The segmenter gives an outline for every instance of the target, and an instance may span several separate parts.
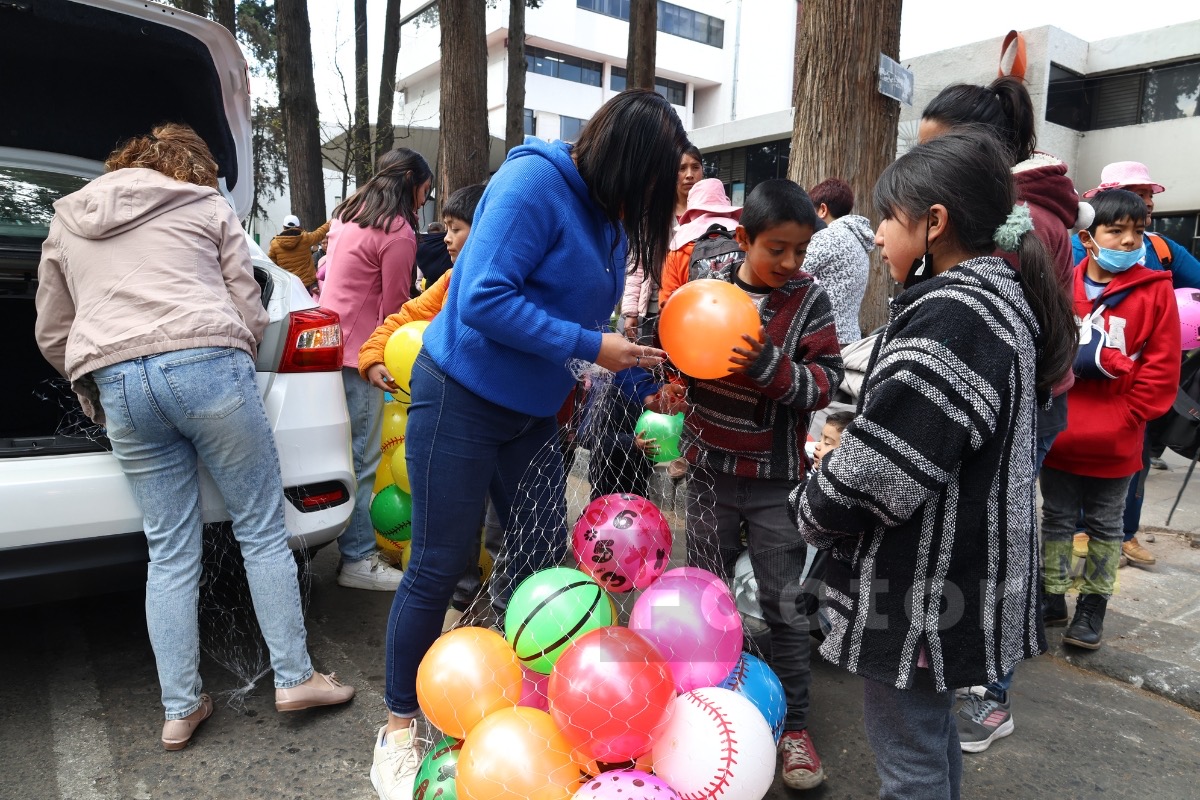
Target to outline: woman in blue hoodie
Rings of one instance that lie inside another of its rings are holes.
[[[609,331],[610,314],[621,299],[628,250],[640,264],[660,266],[667,251],[679,157],[688,142],[682,124],[667,101],[652,91],[621,92],[595,113],[575,145],[531,139],[513,150],[480,199],[470,236],[458,260],[443,310],[424,333],[424,347],[414,366],[406,446],[413,501],[411,558],[392,605],[387,634],[386,696],[390,720],[377,736],[371,777],[380,798],[409,798],[421,756],[412,736],[418,709],[415,687],[417,666],[438,635],[455,585],[474,554],[481,506],[489,491],[508,533],[506,566],[492,592],[499,604],[524,575],[562,562],[566,540],[565,478],[557,448],[555,415],[574,383],[573,362],[591,362],[610,370],[658,366],[666,354]],[[522,484],[523,475],[536,458],[540,469],[534,481]],[[526,495],[516,508],[519,489]]]

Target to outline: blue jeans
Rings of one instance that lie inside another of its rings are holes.
[[[874,753],[881,784],[879,796],[882,800],[959,800],[962,774],[962,757],[956,724],[952,714],[954,691],[937,692],[927,669],[917,669],[912,688],[905,690],[864,678],[864,724],[868,740]]]
[[[369,512],[376,471],[380,466],[384,393],[361,377],[355,368],[343,367],[342,375],[351,427],[352,458],[357,482],[354,510],[347,527],[338,540],[339,549],[344,563],[352,563],[370,557],[377,549],[374,529]]]
[[[534,417],[488,402],[448,377],[424,351],[417,357],[412,375],[412,399],[406,431],[406,458],[414,498],[410,563],[396,592],[388,621],[386,652],[386,704],[391,712],[405,717],[418,711],[415,683],[417,667],[430,646],[439,637],[446,608],[465,569],[478,558],[480,511],[489,492],[506,534],[503,554],[492,575],[491,592],[494,604],[504,606],[512,587],[530,573],[563,563],[567,545],[565,483],[555,417]]]
[[[255,367],[247,352],[230,348],[194,348],[130,360],[93,371],[113,449],[143,514],[150,559],[147,574],[146,622],[156,659],[166,719],[178,719],[193,713],[200,705],[198,601],[202,546],[198,459],[203,461],[225,501],[245,564],[255,612],[271,656],[276,688],[288,688],[304,682],[314,673],[308,652],[295,562],[288,548],[283,509],[283,489],[277,452],[255,379]]]

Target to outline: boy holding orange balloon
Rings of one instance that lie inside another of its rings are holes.
[[[788,516],[787,497],[803,479],[810,465],[805,450],[810,412],[827,405],[844,374],[831,304],[825,291],[800,267],[817,223],[816,213],[805,191],[789,180],[769,180],[758,185],[747,199],[735,237],[746,259],[720,269],[711,280],[694,281],[677,291],[664,308],[661,323],[664,347],[678,368],[701,379],[692,382],[686,423],[692,440],[685,454],[693,469],[688,498],[689,564],[716,567],[729,577],[741,548],[741,522],[747,525],[749,553],[758,581],[760,602],[771,634],[771,665],[784,685],[788,708],[781,743],[784,782],[791,788],[810,789],[825,780],[820,760],[807,730],[809,683],[809,632],[804,610],[798,603],[807,548]],[[731,317],[740,311],[741,294],[728,300],[713,293],[719,283],[737,288],[748,297],[759,319],[741,323],[741,332],[719,323],[699,324],[695,313],[728,304]],[[690,308],[692,292],[704,294],[696,309]]]

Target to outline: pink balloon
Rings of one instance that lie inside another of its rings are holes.
[[[627,626],[648,639],[665,657],[671,669],[677,691],[681,693],[697,688],[717,685],[727,677],[739,659],[743,643],[742,624],[733,597],[725,583],[717,575],[702,569],[686,567],[667,571],[635,601]]]
[[[597,498],[585,508],[574,528],[572,536],[573,551],[581,569],[610,591],[619,593],[649,587],[666,569],[670,561],[672,537],[668,523],[657,507],[643,497],[629,494],[612,494]]]
[[[549,710],[548,686],[549,676],[538,673],[523,667],[522,688],[522,694],[518,705],[545,711]]]
[[[1200,346],[1200,289],[1188,288],[1179,288],[1174,292],[1178,308],[1181,330],[1181,347],[1184,352]]]
[[[616,770],[602,773],[594,778],[587,780],[573,795],[573,800],[679,800],[679,795],[663,780],[647,773],[635,770]]]

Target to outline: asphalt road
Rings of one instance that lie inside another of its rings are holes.
[[[383,642],[390,595],[339,588],[332,579],[336,553],[327,549],[314,559],[309,617],[310,647],[319,670],[335,670],[359,692],[349,706],[288,714],[275,713],[269,674],[245,700],[240,712],[222,702],[185,751],[167,754],[160,747],[161,710],[153,658],[146,636],[142,594],[135,589],[88,600],[0,611],[0,798],[18,800],[110,800],[116,798],[375,798],[368,779],[374,732],[383,720]],[[1014,698],[1015,733],[983,754],[965,756],[964,798],[1200,798],[1196,762],[1200,717],[1152,695],[1043,657],[1019,668]],[[814,666],[811,730],[828,772],[826,785],[809,793],[792,793],[777,782],[766,797],[871,798],[878,792],[874,764],[862,732],[860,684],[855,678],[819,661]],[[221,694],[245,683],[248,659],[232,635],[213,636],[225,648],[219,662],[206,654],[202,669],[207,691]]]

